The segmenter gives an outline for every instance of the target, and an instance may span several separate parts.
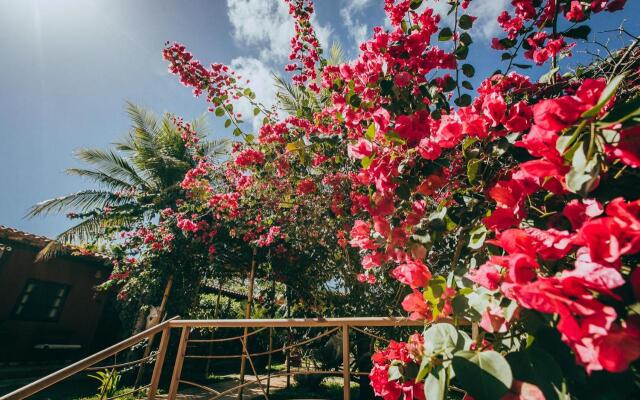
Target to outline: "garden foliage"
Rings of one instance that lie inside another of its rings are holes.
[[[375,353],[371,380],[375,393],[386,399],[442,399],[452,387],[475,399],[522,398],[627,398],[636,389],[637,360],[640,356],[639,276],[640,210],[639,192],[640,142],[637,42],[612,54],[609,59],[565,73],[559,63],[590,33],[589,20],[594,13],[619,11],[626,1],[513,0],[498,20],[506,35],[494,39],[491,46],[502,52],[507,70],[486,77],[475,91],[468,79],[476,74],[472,61],[467,61],[475,18],[467,13],[470,1],[449,0],[451,27],[422,0],[384,1],[390,28],[376,27],[354,61],[331,66],[324,58],[310,21],[314,6],[307,0],[287,0],[296,28],[288,71],[293,72],[300,108],[288,116],[258,104],[244,80],[224,65],[203,66],[180,44],[168,44],[163,53],[172,73],[210,103],[211,109],[239,139],[228,162],[215,164],[202,157],[180,184],[187,194],[176,210],[168,210],[162,215],[216,258],[220,234],[290,260],[310,245],[342,248],[349,263],[348,247],[358,249],[362,272],[357,278],[364,284],[385,285],[389,276],[408,287],[400,306],[412,319],[425,320],[425,331]],[[264,122],[256,135],[244,131],[243,118],[234,107],[237,101],[250,101]],[[538,83],[511,69],[530,67],[528,60],[550,68]],[[189,124],[178,122],[187,143],[198,145]],[[166,237],[157,236],[152,245],[168,252]]]

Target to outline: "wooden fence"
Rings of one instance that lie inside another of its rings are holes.
[[[161,398],[175,400],[179,392],[180,385],[189,385],[211,393],[211,400],[220,398],[231,393],[238,392],[238,397],[242,399],[242,390],[247,386],[257,384],[264,398],[268,400],[269,384],[272,377],[311,374],[342,376],[344,388],[344,399],[349,400],[351,375],[366,375],[369,371],[352,371],[350,367],[350,357],[349,334],[351,330],[365,334],[377,339],[384,339],[366,330],[367,327],[392,327],[423,326],[424,322],[395,317],[362,317],[358,318],[271,319],[205,320],[181,320],[176,318],[168,320],[95,354],[1,397],[0,400],[17,400],[27,398],[56,384],[71,378],[82,372],[104,369],[130,368],[138,365],[142,368],[149,363],[155,364],[148,384],[133,388],[131,391],[103,400],[111,400],[129,395],[150,400],[158,398],[158,387],[166,358],[172,330],[180,330],[180,335],[168,393]],[[266,378],[259,375],[254,362],[255,357],[266,356],[300,347],[340,331],[342,339],[342,370],[291,370],[288,365],[286,372],[272,374],[269,368]],[[241,359],[241,374],[239,384],[233,388],[220,392],[200,384],[182,379],[182,372],[185,359],[220,359],[237,358]],[[274,350],[270,339],[268,351],[250,353],[247,344],[249,337],[262,330],[276,328],[325,328],[325,331],[310,339],[306,339],[296,343],[288,343]],[[208,343],[238,341],[241,345],[242,351],[239,355],[188,354],[188,343]],[[146,341],[148,345],[153,345],[153,339],[157,334],[161,334],[160,342],[155,351],[140,359],[119,364],[101,365],[97,364]],[[244,328],[244,334],[234,337],[214,339],[189,339],[192,330],[205,329]],[[244,382],[244,363],[248,361],[256,380]],[[251,328],[258,329],[249,333]]]

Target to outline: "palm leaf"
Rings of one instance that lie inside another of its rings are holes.
[[[65,170],[68,174],[86,177],[100,184],[112,189],[121,190],[132,189],[130,188],[135,187],[134,183],[125,181],[106,174],[101,171],[77,168],[69,168]]]
[[[123,157],[111,150],[89,149],[81,149],[76,152],[76,157],[79,159],[95,166],[104,173],[133,183],[144,187],[146,185],[146,181],[132,165]]]
[[[58,213],[73,210],[84,212],[98,209],[102,209],[106,206],[116,206],[130,202],[131,198],[125,195],[118,195],[110,191],[98,190],[85,190],[78,192],[48,200],[38,203],[30,208],[26,216],[31,217],[39,215],[44,215],[55,212]]]

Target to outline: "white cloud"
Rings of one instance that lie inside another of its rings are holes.
[[[500,13],[508,7],[509,0],[494,0],[490,1],[478,1],[472,2],[467,12],[471,15],[479,17],[478,18],[474,25],[474,31],[479,34],[483,38],[489,40],[493,37],[497,36],[501,30],[501,27],[497,24],[497,19]]]
[[[473,37],[488,40],[497,35],[501,29],[497,22],[497,18],[500,13],[509,6],[510,0],[494,0],[488,1],[485,0],[481,1],[473,1],[467,10],[459,10],[477,18],[471,31]],[[447,23],[452,26],[453,22],[454,14],[446,15],[450,7],[444,0],[430,0],[422,4],[432,8],[442,16],[443,23]]]
[[[276,100],[276,90],[273,79],[273,70],[262,61],[258,59],[250,57],[239,57],[232,60],[230,66],[242,77],[243,85],[247,79],[250,81],[247,86],[253,90],[256,96],[255,100],[268,108],[275,104]],[[236,104],[237,110],[243,114],[243,119],[247,121],[251,120],[256,131],[261,124],[263,116],[253,117],[253,107],[246,99],[242,99]]]
[[[357,47],[368,38],[368,34],[369,30],[367,24],[361,22],[358,17],[363,11],[366,8],[371,4],[371,0],[346,0],[346,4],[340,9],[340,15],[351,39],[353,40],[355,47]]]
[[[288,12],[288,6],[282,1],[252,0],[227,0],[229,19],[233,27],[233,38],[241,44],[260,48],[260,59],[268,63],[284,61],[290,52],[290,40],[294,33],[294,23]],[[321,26],[314,17],[312,22],[321,45],[328,46],[332,31],[331,25]]]

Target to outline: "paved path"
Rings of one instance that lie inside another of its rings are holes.
[[[216,395],[197,388],[191,387],[182,383],[180,392],[176,399],[185,400],[209,400],[215,398]],[[250,381],[255,383],[245,387],[243,392],[245,400],[258,399],[263,397],[262,392],[253,375],[247,375],[245,379],[246,383]],[[235,379],[225,380],[211,385],[211,388],[220,393],[239,385],[239,380]],[[282,389],[286,387],[286,376],[271,377],[270,386],[272,390],[277,389]],[[237,390],[218,399],[222,400],[237,400]],[[266,377],[261,377],[262,383],[266,390]],[[166,399],[166,395],[158,395],[156,399]]]

